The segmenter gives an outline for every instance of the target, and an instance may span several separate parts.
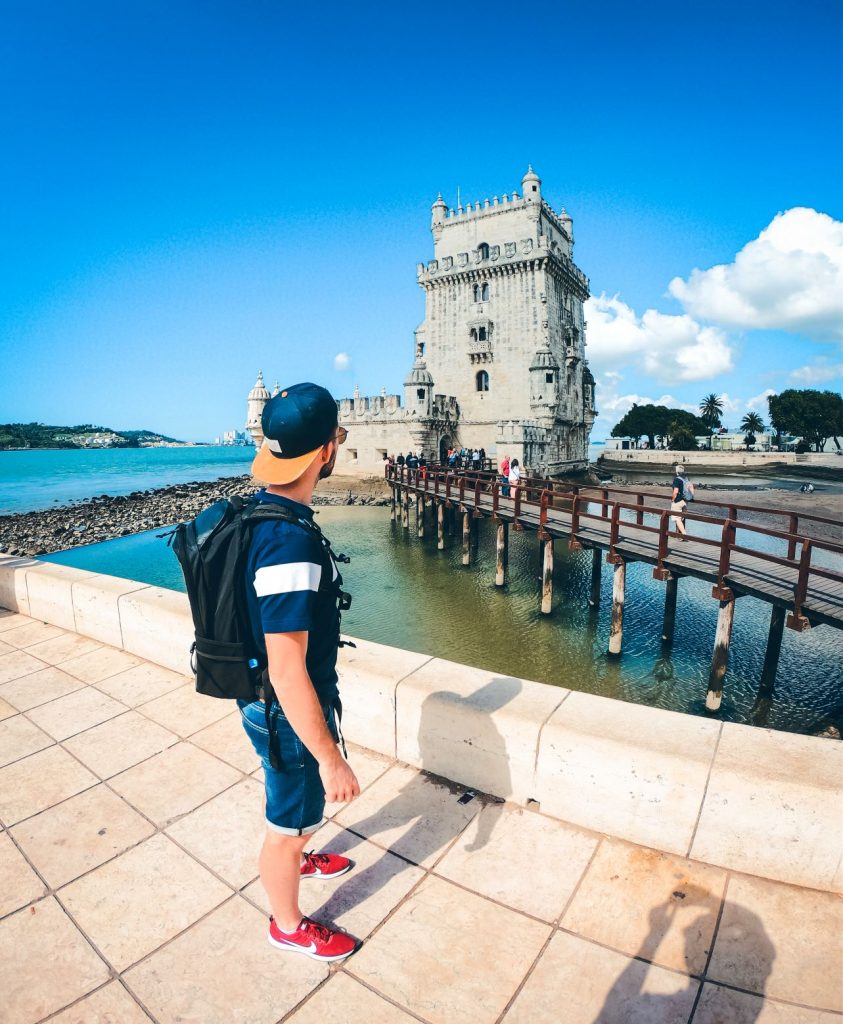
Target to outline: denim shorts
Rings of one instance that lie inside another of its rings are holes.
[[[319,772],[318,763],[296,734],[277,702],[273,701],[271,708],[273,727],[276,733],[280,763],[280,769],[272,769],[269,758],[269,735],[267,731],[265,705],[261,700],[250,703],[238,701],[244,728],[262,762],[264,770],[267,827],[272,830],[286,835],[305,835],[316,831],[324,822],[325,793]],[[322,707],[326,723],[336,742],[339,738],[333,706]]]

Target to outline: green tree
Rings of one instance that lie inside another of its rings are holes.
[[[678,451],[694,451],[698,449],[695,434],[686,424],[674,421],[670,425],[668,446],[671,450]]]
[[[721,425],[721,417],[723,410],[723,403],[719,396],[711,392],[701,401],[699,406],[701,417],[707,428],[709,439],[709,449],[711,451],[713,430]]]
[[[745,415],[741,421],[740,428],[745,431],[744,443],[748,447],[752,447],[756,442],[756,434],[764,431],[765,427],[764,422],[757,413],[753,412]]]
[[[780,394],[768,397],[770,420],[778,435],[785,433],[801,436],[808,445],[814,445],[816,452],[821,451],[828,438],[843,435],[843,397],[835,392],[810,389],[787,389]]]
[[[611,437],[631,437],[637,441],[642,436],[647,436],[650,448],[655,448],[657,437],[671,438],[671,424],[681,425],[695,435],[706,433],[706,427],[700,418],[685,410],[650,404],[640,406],[635,403],[632,407],[611,431]]]

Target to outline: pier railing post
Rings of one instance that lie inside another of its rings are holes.
[[[793,612],[787,616],[786,625],[793,630],[800,632],[810,628],[810,622],[802,613],[802,605],[805,599],[810,568],[812,549],[812,542],[807,539],[802,539],[802,546],[798,579],[795,590]]]
[[[787,556],[788,560],[795,560],[796,556],[796,551],[797,539],[796,535],[798,528],[798,514],[792,513],[789,519],[789,531],[790,537],[788,543]]]
[[[474,500],[474,515],[477,519],[482,517],[482,513],[480,506],[481,482],[479,478],[475,481]]]
[[[636,503],[639,507],[636,512],[636,524],[640,526],[643,525],[644,519],[644,514],[642,508],[646,502],[643,494],[638,494],[636,497]]]
[[[390,488],[391,493],[390,506],[390,515],[391,521],[396,521],[396,500],[397,486],[393,478]]]
[[[516,483],[514,491],[514,513],[513,526],[515,530],[523,530],[523,526],[519,521],[521,514],[521,506],[522,496],[520,486]]]
[[[404,529],[409,529],[409,506],[410,498],[409,483],[408,481],[403,490],[403,502],[402,525]]]
[[[668,555],[669,517],[669,513],[666,511],[660,515],[658,550],[657,555],[657,564],[653,571],[653,578],[664,581],[670,578],[670,572],[664,567],[664,561]]]
[[[730,590],[724,588],[719,608],[714,648],[710,670],[706,700],[706,709],[710,711],[716,711],[720,708],[722,699],[723,681],[727,668],[735,605],[735,596]]]
[[[620,656],[622,648],[623,630],[623,621],[625,597],[625,575],[626,565],[622,558],[618,558],[614,565],[612,605],[612,612],[609,643],[609,655],[615,657]]]
[[[718,569],[718,581],[712,591],[712,596],[719,601],[723,602],[731,591],[727,584],[727,577],[729,573],[731,550],[735,543],[736,527],[735,521],[731,517],[724,523],[722,531],[720,555]]]

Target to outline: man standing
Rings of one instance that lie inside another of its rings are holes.
[[[684,511],[686,507],[687,500],[693,496],[693,486],[685,475],[684,465],[678,463],[675,467],[676,474],[672,483],[671,512],[671,520],[675,525],[677,533],[682,541],[687,540],[684,522]]]
[[[252,465],[253,476],[269,485],[256,496],[260,502],[287,508],[296,518],[260,521],[255,525],[247,565],[247,594],[254,641],[266,651],[271,688],[269,708],[264,700],[239,702],[244,728],[263,764],[266,796],[266,832],[259,860],[260,876],[272,909],[268,941],[276,947],[296,951],[323,962],[344,959],[359,943],[346,933],[320,925],[303,915],[299,906],[300,879],[341,876],[353,866],[344,856],[303,852],[310,836],[322,825],[325,802],[348,802],[360,794],[357,779],[338,749],[337,715],[339,708],[336,665],[340,634],[341,577],[332,553],[314,522],[310,504],[316,483],[332,474],[338,449],[348,434],[338,423],[336,403],[328,391],[309,382],[289,387],[267,402],[261,419],[265,440]]]

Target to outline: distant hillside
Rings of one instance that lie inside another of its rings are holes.
[[[0,424],[0,450],[9,449],[61,448],[66,449],[89,448],[134,448],[162,444],[182,444],[178,440],[147,430],[115,431],[107,427],[85,424],[73,426],[57,426],[38,423],[16,424]]]

